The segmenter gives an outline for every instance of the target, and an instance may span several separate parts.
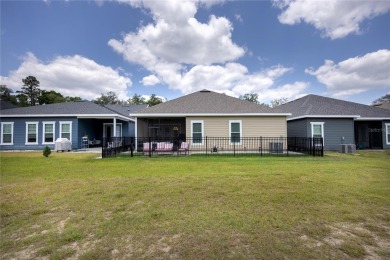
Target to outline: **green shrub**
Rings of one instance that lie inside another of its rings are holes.
[[[47,146],[46,146],[43,151],[43,155],[46,157],[48,157],[51,153],[51,149]]]

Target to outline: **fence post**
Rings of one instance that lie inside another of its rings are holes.
[[[152,152],[152,148],[151,137],[148,138],[149,146],[149,157],[151,157]]]
[[[133,157],[133,154],[135,146],[134,143],[135,141],[132,136],[130,139],[130,145],[131,157]]]
[[[286,142],[286,146],[287,156],[289,156],[289,146],[288,142],[288,140],[289,142],[288,137],[285,137]]]
[[[206,158],[208,155],[208,139],[206,135],[205,139],[206,147],[205,145],[206,153]]]
[[[309,139],[310,143],[310,147],[309,145],[310,149],[310,154],[314,156],[315,156],[315,153],[313,151],[313,145],[314,139],[312,138]]]
[[[105,137],[101,138],[103,139],[102,142],[102,158],[105,158],[105,148],[104,150],[105,144]]]
[[[234,154],[234,158],[235,156],[235,150],[236,138],[233,138],[234,143],[233,141]]]
[[[260,136],[260,146],[261,158],[263,154],[262,151],[263,153],[262,144],[263,144],[262,141],[262,136]]]

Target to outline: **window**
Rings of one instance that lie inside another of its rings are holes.
[[[389,145],[390,145],[390,123],[386,123],[385,125],[386,131],[386,144]]]
[[[123,124],[120,123],[116,124],[116,137],[122,137],[122,125]]]
[[[229,128],[230,144],[241,144],[242,123],[242,121],[240,120],[230,120],[229,123]]]
[[[2,122],[1,125],[1,144],[4,145],[13,145],[13,127],[14,123],[12,122]]]
[[[60,138],[66,138],[72,142],[72,122],[60,122]]]
[[[192,143],[195,144],[203,144],[203,138],[204,128],[203,126],[204,124],[202,120],[198,120],[200,121],[191,121],[191,129]]]
[[[26,122],[26,144],[38,144],[38,122]]]
[[[324,138],[324,122],[311,122],[311,128],[312,138]]]
[[[113,131],[115,130],[113,128],[114,124],[110,123],[104,123],[103,126],[104,126],[103,131],[103,136],[106,137],[114,137]],[[117,123],[116,126],[116,137],[122,137],[122,123]]]
[[[55,122],[43,122],[43,144],[53,144],[55,140]]]

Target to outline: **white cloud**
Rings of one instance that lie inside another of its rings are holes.
[[[79,96],[85,99],[93,99],[109,91],[114,91],[120,99],[127,99],[127,89],[132,83],[130,78],[120,75],[119,72],[109,67],[98,64],[94,61],[78,55],[70,56],[59,56],[49,62],[44,62],[40,60],[32,53],[27,53],[18,69],[10,72],[7,77],[1,77],[1,83],[6,85],[13,90],[20,90],[22,86],[22,80],[30,75],[35,76],[40,82],[40,89],[53,90],[59,92],[65,96]]]
[[[204,64],[221,63],[234,60],[240,57],[244,54],[244,49],[234,44],[231,40],[231,35],[232,27],[229,21],[225,18],[212,16],[208,24],[199,23],[195,18],[189,18],[185,24],[179,25],[168,22],[164,20],[158,20],[155,25],[150,24],[139,29],[137,33],[129,33],[121,40],[111,39],[108,44],[117,52],[124,55],[125,59],[131,62],[138,63],[149,69],[155,69],[156,64],[163,61],[167,63]]]
[[[228,63],[224,66],[216,65],[199,65],[195,66],[190,70],[180,75],[176,74],[176,77],[171,76],[174,80],[166,82],[174,89],[177,89],[186,94],[203,89],[208,89],[230,95],[236,97],[248,93],[257,93],[264,99],[263,102],[267,102],[273,99],[277,98],[285,97],[290,99],[296,97],[302,91],[308,87],[308,83],[297,82],[291,85],[285,85],[281,87],[275,87],[277,79],[293,69],[281,66],[277,66],[255,73],[249,73],[246,67],[237,63]],[[275,98],[269,99],[271,96]]]
[[[147,101],[151,98],[151,95],[141,95],[141,99],[142,98]],[[159,98],[164,102],[168,101],[165,97],[156,95],[157,98]]]
[[[161,82],[160,81],[155,75],[151,75],[144,77],[140,82],[145,86],[152,86],[157,84]]]
[[[304,96],[303,91],[304,91],[309,87],[309,83],[305,82],[296,82],[292,84],[287,84],[276,88],[268,89],[259,92],[259,101],[263,103],[267,103],[271,101],[276,99],[287,98],[288,100],[292,100]]]
[[[254,73],[250,73],[247,67],[235,61],[245,54],[245,49],[235,44],[232,40],[233,27],[230,21],[224,17],[217,17],[212,15],[207,23],[199,22],[195,17],[199,7],[214,5],[223,1],[196,0],[190,1],[181,1],[177,0],[161,1],[121,0],[134,7],[149,11],[154,19],[153,23],[142,26],[135,31],[125,34],[122,39],[112,39],[107,43],[118,53],[123,55],[124,59],[131,63],[139,64],[151,72],[152,76],[144,77],[141,82],[145,85],[151,85],[161,83],[168,85],[172,89],[179,90],[185,95],[205,88],[237,97],[246,93],[266,93],[273,89],[276,79],[293,69],[280,66],[276,66]],[[286,93],[304,89],[299,87],[293,90],[285,87]],[[243,19],[239,16],[235,16],[238,20]],[[285,94],[289,97],[294,94]]]
[[[388,12],[390,9],[390,1],[370,0],[371,1],[343,0],[313,1],[314,0],[273,0],[273,4],[281,9],[282,11],[278,18],[281,23],[291,25],[299,23],[302,21],[312,25],[323,33],[323,36],[333,39],[342,38],[350,34],[360,34],[361,32],[360,25],[364,20],[369,19]]]
[[[311,68],[305,70],[306,73],[316,76],[318,81],[326,85],[328,90],[333,96],[340,97],[344,97],[364,92],[376,88],[390,88],[390,75],[389,71],[390,65],[390,50],[383,49],[361,56],[352,58],[336,63],[330,60],[326,60],[324,64],[316,70]]]
[[[230,22],[226,18],[211,16],[208,23],[201,23],[195,17],[196,12],[199,5],[211,5],[222,1],[179,1],[175,0],[165,1],[137,1],[121,1],[128,3],[133,6],[148,9],[152,14],[154,19],[154,23],[143,26],[136,32],[131,32],[124,36],[122,40],[112,39],[107,43],[117,52],[123,55],[126,60],[130,62],[139,64],[151,71],[155,71],[159,69],[159,65],[162,64],[173,66],[177,69],[181,68],[180,64],[205,65],[216,63],[223,63],[235,60],[245,54],[245,50],[232,42],[231,35],[233,28]]]

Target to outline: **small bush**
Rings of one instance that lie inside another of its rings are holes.
[[[48,157],[51,153],[51,149],[47,146],[46,146],[43,151],[43,155],[46,157]]]

